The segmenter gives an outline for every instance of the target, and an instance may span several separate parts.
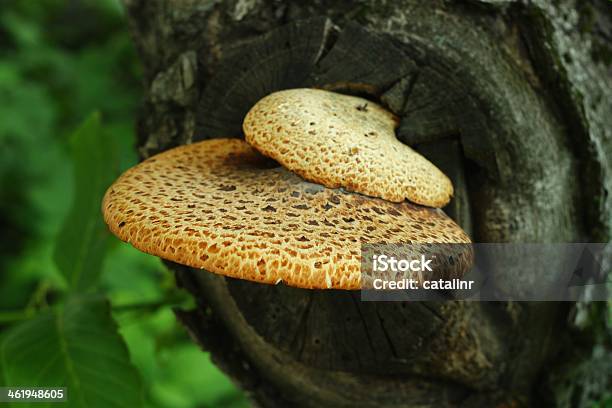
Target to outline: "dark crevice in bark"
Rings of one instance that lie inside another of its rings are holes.
[[[370,348],[372,353],[377,353],[377,348],[375,347],[371,337],[370,336],[370,332],[368,328],[368,324],[361,311],[359,302],[356,298],[357,294],[351,294],[350,296],[361,322],[363,326],[363,330],[366,336],[368,344]]]
[[[295,348],[299,350],[297,354],[299,359],[301,360],[303,355],[305,344],[304,339],[306,338],[307,322],[312,305],[313,301],[313,295],[312,292],[309,296],[308,302],[306,308],[302,314],[300,321],[300,325],[298,326],[298,330],[296,330],[292,340],[290,344]]]
[[[323,37],[321,43],[321,47],[314,60],[314,66],[318,67],[320,63],[329,53],[337,41],[339,34],[338,27],[333,24],[331,20],[327,19],[326,24],[324,28]]]
[[[392,354],[395,358],[399,358],[399,357],[398,353],[389,333],[386,328],[384,318],[377,310],[376,313],[377,313],[378,321],[382,329],[385,339],[386,339]]]

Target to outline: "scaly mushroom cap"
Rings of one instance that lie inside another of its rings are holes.
[[[247,142],[264,154],[276,160],[288,169],[311,181],[333,188],[343,187],[349,190],[399,203],[407,199],[415,203],[433,207],[441,207],[447,204],[453,195],[453,184],[441,171],[421,155],[396,139],[394,130],[397,125],[397,118],[377,104],[361,98],[315,89],[293,89],[273,93],[265,97],[253,106],[244,119],[243,128]]]
[[[405,203],[396,203],[331,189],[307,182],[264,157],[240,139],[214,139],[172,149],[150,158],[124,173],[107,191],[103,201],[104,218],[113,234],[143,251],[179,263],[232,277],[273,284],[282,281],[289,285],[306,288],[329,288],[358,289],[360,285],[360,241],[376,243],[392,242],[412,243],[434,242],[447,243],[470,243],[469,239],[461,229],[441,211]],[[455,271],[453,275],[462,275],[464,271]]]

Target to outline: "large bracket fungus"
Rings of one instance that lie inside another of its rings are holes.
[[[586,143],[587,132],[575,113],[564,116],[554,97],[567,100],[563,89],[544,90],[539,75],[551,54],[542,46],[543,59],[530,57],[532,29],[523,29],[488,12],[490,6],[437,1],[422,3],[403,0],[391,6],[387,2],[329,6],[326,1],[290,5],[281,19],[273,16],[282,7],[273,2],[259,2],[238,19],[225,5],[199,10],[190,21],[207,26],[188,35],[179,30],[174,37],[147,31],[145,23],[135,28],[144,38],[145,59],[170,67],[162,73],[169,75],[188,59],[198,96],[151,105],[140,130],[144,155],[176,145],[212,138],[240,136],[244,116],[260,99],[276,91],[293,88],[318,88],[366,97],[392,111],[400,119],[396,137],[417,150],[449,176],[455,188],[454,198],[444,210],[477,242],[561,242],[577,240],[592,229],[605,230],[600,212],[584,210],[581,198],[581,169],[602,166],[571,147],[573,143]],[[198,299],[198,310],[176,312],[196,340],[212,353],[214,360],[246,389],[254,400],[265,406],[488,406],[549,401],[536,390],[543,365],[558,353],[568,335],[566,328],[569,305],[553,303],[361,302],[355,291],[315,290],[261,284],[218,276],[171,263],[179,282]],[[171,56],[165,52],[168,43],[180,51]],[[580,166],[575,154],[590,164]],[[568,129],[580,140],[572,142]],[[160,41],[149,48],[151,37]]]
[[[395,203],[327,188],[307,182],[282,168],[273,165],[244,141],[233,139],[214,139],[176,148],[154,156],[126,172],[109,189],[103,203],[105,220],[114,234],[141,250],[163,258],[230,277],[271,284],[284,283],[302,288],[337,289],[361,289],[361,243],[450,244],[470,244],[470,240],[456,224],[439,210],[403,203]],[[471,264],[472,248],[460,246],[450,254],[446,254],[443,246],[432,245],[423,255],[445,259],[454,254],[458,261],[433,268],[431,279],[462,277]]]

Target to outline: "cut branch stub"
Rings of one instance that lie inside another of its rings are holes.
[[[302,73],[280,86],[286,69],[275,68],[275,62],[253,57],[240,69],[235,68],[254,46],[279,50],[279,58],[303,60],[311,81],[317,69],[315,60],[332,50],[336,32],[301,18],[321,13],[343,26],[350,19],[361,22],[367,42],[373,36],[386,39],[378,45],[399,48],[418,68],[381,91],[380,100],[400,116],[406,116],[400,135],[406,143],[419,143],[418,149],[437,149],[438,136],[457,137],[448,151],[466,166],[455,178],[444,166],[448,158],[427,157],[457,180],[465,173],[472,209],[475,238],[482,241],[562,242],[583,237],[582,216],[599,228],[609,225],[609,205],[585,215],[578,194],[594,204],[604,202],[610,179],[605,127],[609,104],[599,102],[609,94],[600,66],[589,59],[588,33],[579,29],[575,2],[563,2],[553,8],[544,2],[464,2],[400,0],[396,2],[250,1],[207,2],[202,8],[194,2],[178,2],[170,8],[167,1],[126,1],[135,31],[135,37],[154,72],[168,66],[171,56],[200,49],[199,59],[207,65],[198,74],[198,87],[209,83],[199,107],[186,106],[186,115],[200,118],[200,128],[194,138],[235,137],[245,113],[260,97],[283,87],[306,86]],[[590,347],[568,341],[567,305],[486,303],[447,305],[462,310],[439,314],[445,330],[420,329],[432,335],[418,349],[435,342],[433,349],[445,351],[443,364],[430,364],[422,374],[361,375],[354,361],[345,365],[349,371],[318,369],[297,362],[277,323],[257,321],[259,315],[278,311],[279,315],[299,313],[306,299],[286,288],[264,288],[296,303],[261,295],[267,304],[257,304],[257,298],[241,299],[242,294],[265,290],[248,282],[235,283],[246,288],[237,291],[231,279],[175,266],[179,278],[197,298],[199,308],[181,315],[193,336],[211,351],[214,360],[250,391],[250,396],[263,406],[465,406],[556,405],[538,403],[544,364],[560,390],[553,400],[569,406],[590,399],[593,388],[573,363],[567,363],[568,382],[559,373],[559,364],[547,364],[561,346],[575,356],[578,348],[591,354]],[[182,143],[193,135],[180,131],[193,128],[174,123],[181,115],[171,115],[156,102],[145,110],[147,124],[139,133],[161,146]],[[285,34],[296,29],[315,39],[306,58],[281,53]],[[329,350],[327,336],[319,335],[319,355],[302,359],[324,368],[326,357],[335,362],[340,350]],[[476,386],[459,386],[448,378],[468,383],[475,372],[473,361],[493,364],[480,370],[484,376]],[[349,73],[362,68],[349,66],[339,59],[340,67],[329,67],[331,73],[348,83]],[[420,106],[419,99],[436,94],[432,105],[406,112],[407,108]],[[405,334],[402,324],[386,326],[391,338]],[[250,43],[254,29],[276,30]],[[367,328],[378,323],[372,311],[363,314]],[[472,319],[480,326],[466,328],[456,323]],[[238,91],[230,87],[247,71]],[[229,59],[228,44],[234,44],[235,59]],[[328,311],[317,316],[332,320],[337,317]],[[347,347],[343,339],[334,348]],[[274,37],[277,44],[263,44]],[[330,299],[328,308],[339,306]],[[575,162],[589,163],[582,169]],[[261,64],[251,73],[248,67]]]
[[[409,144],[417,144],[419,150],[455,180],[457,199],[448,211],[469,230],[473,220],[476,238],[483,241],[513,241],[562,240],[576,235],[580,223],[572,222],[573,188],[566,179],[572,167],[560,125],[542,97],[526,82],[520,69],[508,61],[489,35],[469,21],[454,18],[449,14],[416,9],[406,18],[407,25],[387,24],[386,16],[362,29],[349,24],[334,31],[332,24],[293,22],[233,50],[245,60],[238,66],[236,57],[227,56],[212,70],[217,72],[202,95],[199,107],[201,125],[195,139],[219,136],[240,136],[239,128],[248,110],[263,96],[282,89],[310,86],[360,94],[382,103],[402,118],[398,137]],[[235,305],[240,318],[226,324],[232,330],[250,330],[283,357],[308,369],[318,369],[316,378],[333,370],[353,374],[356,382],[379,373],[379,367],[391,367],[394,375],[406,378],[423,376],[483,389],[498,387],[502,378],[513,377],[509,388],[527,390],[545,354],[537,347],[548,347],[542,335],[531,345],[519,334],[525,330],[554,331],[556,316],[554,307],[525,306],[525,315],[497,305],[447,303],[442,311],[429,304],[406,306],[413,321],[403,321],[407,315],[395,305],[353,302],[352,294],[306,293],[280,286],[268,287],[226,279],[223,283],[198,274],[190,277],[202,283],[193,293],[204,298],[218,295]],[[299,31],[308,40],[308,57],[282,49],[288,33]],[[300,67],[290,79],[284,73],[295,58]],[[521,356],[508,366],[497,364],[508,359],[511,352]],[[262,356],[246,351],[247,360],[255,362]],[[253,49],[272,50],[264,60]],[[439,29],[444,26],[444,36],[456,41],[439,41]],[[520,365],[519,360],[537,361],[530,368]],[[528,320],[530,313],[541,316],[538,322]],[[311,386],[315,393],[321,390],[319,383]],[[501,324],[497,323],[510,317],[515,320]],[[550,176],[551,183],[540,182]],[[421,306],[433,312],[435,319]]]

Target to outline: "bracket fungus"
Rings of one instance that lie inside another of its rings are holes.
[[[399,121],[394,115],[375,103],[365,99],[317,89],[292,89],[272,93],[255,104],[245,117],[243,128],[247,142],[264,154],[276,160],[285,167],[308,180],[333,188],[343,187],[349,190],[395,202],[400,202],[406,199],[418,204],[434,207],[442,207],[449,202],[453,194],[453,186],[448,177],[424,157],[399,141],[394,134]]]
[[[470,239],[457,224],[440,210],[406,202],[396,203],[307,182],[259,153],[244,141],[237,139],[213,139],[171,149],[150,158],[127,171],[108,189],[103,201],[104,218],[113,234],[143,251],[179,263],[231,277],[271,284],[282,282],[293,287],[312,288],[359,289],[361,284],[361,243],[470,243]],[[464,254],[466,262],[447,265],[447,269],[435,271],[434,279],[446,276],[461,277],[472,256],[470,247]]]

